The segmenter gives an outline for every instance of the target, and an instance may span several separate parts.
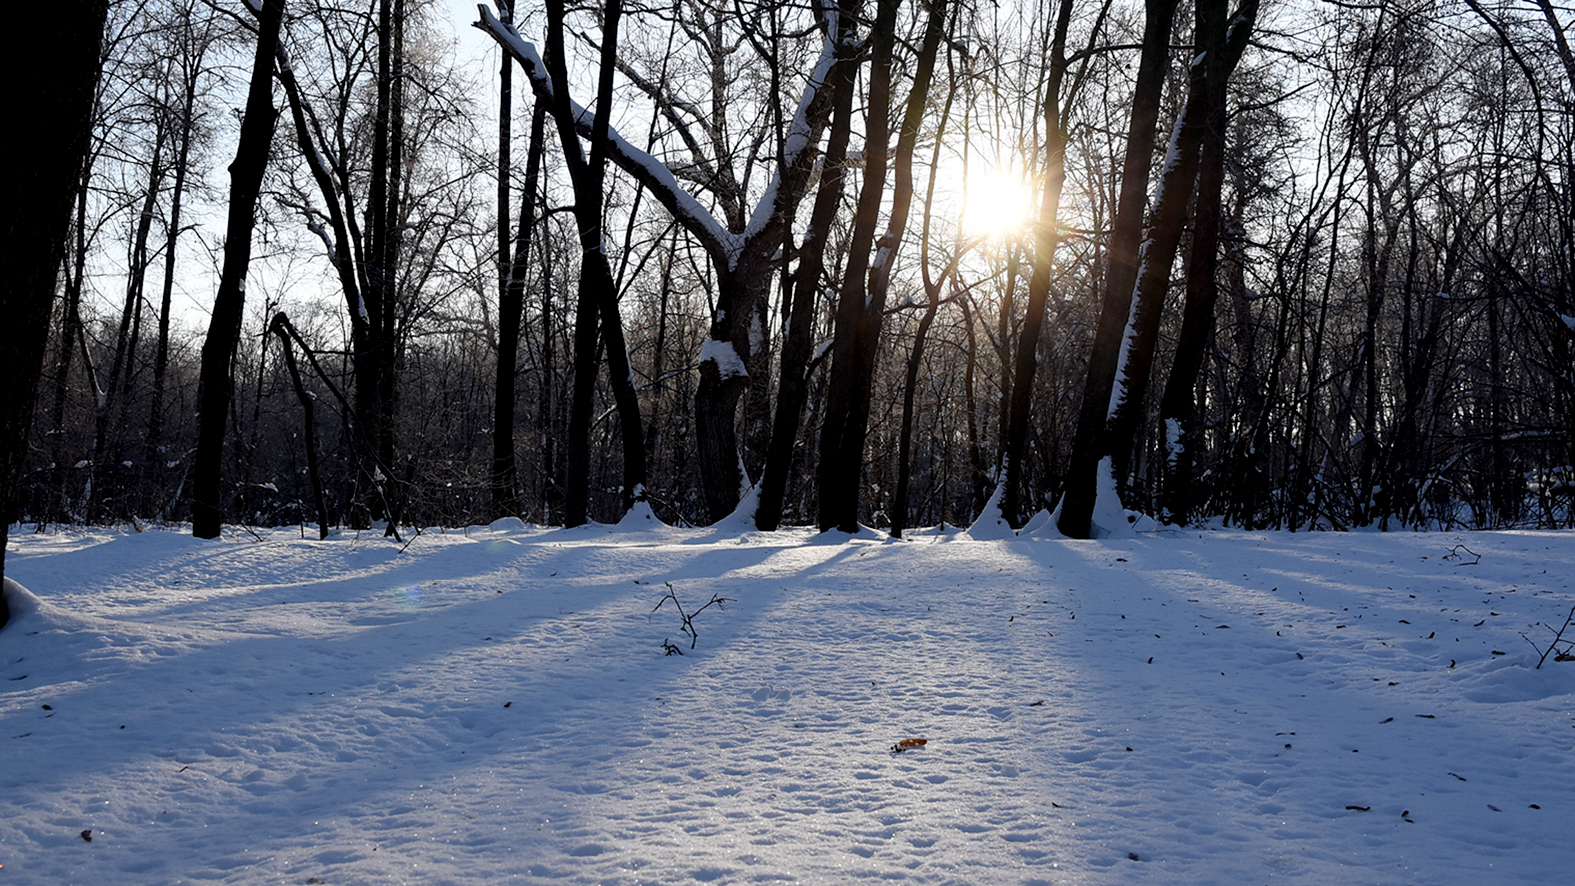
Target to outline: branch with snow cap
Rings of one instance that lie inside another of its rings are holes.
[[[681,186],[672,172],[663,162],[630,142],[609,126],[608,147],[610,160],[645,186],[681,225],[700,241],[702,246],[721,267],[732,267],[743,244],[738,236],[726,230],[698,200]],[[552,85],[545,65],[534,44],[524,39],[513,26],[499,20],[485,4],[477,6],[481,19],[474,25],[490,36],[506,52],[519,62],[538,98],[545,101],[552,101]],[[577,128],[582,136],[589,136],[593,114],[571,99],[570,104]]]

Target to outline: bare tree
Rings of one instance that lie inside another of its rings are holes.
[[[258,17],[259,32],[246,111],[231,172],[231,189],[224,266],[203,351],[198,442],[193,475],[193,534],[200,538],[218,538],[222,526],[221,479],[222,454],[233,391],[232,365],[236,355],[245,300],[245,281],[250,260],[256,206],[267,163],[277,113],[272,103],[273,66],[284,12],[284,0],[265,0]]]

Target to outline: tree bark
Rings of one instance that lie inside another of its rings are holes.
[[[610,118],[615,55],[622,9],[621,0],[608,0],[603,11],[601,59],[595,115],[590,126],[590,156],[583,154],[578,133],[579,116],[570,96],[564,45],[564,0],[547,0],[547,68],[551,83],[547,93],[575,196],[574,213],[578,228],[581,259],[574,332],[574,380],[569,420],[564,507],[565,526],[583,525],[589,518],[589,436],[597,368],[596,347],[599,331],[604,341],[624,452],[623,507],[644,491],[645,457],[642,426],[618,310],[616,286],[605,251],[603,232],[603,187],[610,144]]]
[[[203,346],[199,393],[199,424],[197,449],[193,471],[193,534],[200,538],[218,538],[222,523],[221,489],[222,453],[233,388],[232,365],[238,344],[244,307],[245,279],[250,259],[255,207],[266,167],[276,116],[272,101],[272,70],[284,9],[284,0],[265,0],[259,19],[259,39],[253,66],[247,105],[231,173],[231,188],[223,267],[209,330]]]
[[[329,534],[330,516],[328,512],[320,471],[315,440],[315,414],[313,398],[304,386],[293,350],[292,340],[299,341],[299,335],[283,312],[278,312],[271,323],[269,331],[277,335],[280,340],[287,368],[303,414],[303,442],[319,531],[319,540],[326,539]]]
[[[1173,267],[1200,175],[1200,147],[1211,124],[1221,129],[1218,136],[1222,143],[1224,86],[1244,51],[1257,6],[1256,0],[1247,0],[1231,22],[1233,39],[1227,40],[1227,7],[1224,0],[1198,0],[1196,6],[1195,47],[1188,98],[1174,130],[1166,165],[1159,183],[1147,235],[1139,252],[1139,272],[1115,385],[1107,434],[1108,448],[1118,477],[1129,476],[1132,453],[1137,445],[1165,298],[1170,285]],[[1210,212],[1209,254],[1203,258],[1211,275],[1217,263],[1220,187],[1224,178],[1222,164],[1216,178],[1210,171],[1213,194],[1198,192],[1198,212]],[[1204,267],[1194,267],[1193,273],[1203,273]]]
[[[702,348],[695,406],[696,453],[708,518],[723,519],[737,507],[743,479],[736,427],[738,404],[749,384],[747,370],[751,357],[751,323],[757,301],[765,295],[771,273],[799,203],[811,184],[819,139],[830,113],[830,91],[825,88],[839,45],[832,37],[843,25],[835,20],[828,22],[826,43],[789,127],[779,176],[746,221],[740,205],[731,209],[729,225],[725,225],[680,186],[670,170],[646,152],[608,131],[605,137],[606,156],[645,188],[702,247],[717,272],[717,302],[706,344]],[[482,7],[480,27],[523,65],[540,100],[555,102],[551,76],[532,45]],[[590,137],[594,119],[575,108],[574,123],[581,137]],[[847,13],[822,7],[828,19],[841,19]],[[729,229],[744,220],[742,233]]]
[[[837,33],[838,59],[828,82],[832,106],[830,130],[822,163],[821,178],[793,277],[786,332],[782,344],[777,403],[766,460],[761,478],[755,517],[758,530],[773,531],[780,525],[786,488],[798,439],[803,409],[808,397],[808,373],[813,354],[813,328],[815,307],[826,270],[825,253],[847,178],[847,150],[850,141],[859,49],[846,30]],[[847,27],[847,16],[840,16],[839,27]]]
[[[195,127],[195,107],[197,84],[208,43],[205,39],[194,48],[195,56],[183,60],[182,100],[179,137],[180,143],[176,161],[164,250],[164,276],[162,284],[154,360],[152,401],[149,411],[148,436],[145,458],[153,464],[153,476],[162,477],[164,473],[164,406],[169,359],[169,339],[177,248],[182,222],[182,204],[186,188],[191,146]]]
[[[883,314],[893,268],[914,194],[912,162],[938,50],[946,31],[946,0],[933,0],[892,159],[894,184],[887,228],[877,240],[874,235],[883,201],[892,104],[892,67],[898,4],[895,0],[880,0],[871,33],[872,58],[864,178],[836,321],[826,417],[821,436],[818,490],[820,529],[857,532],[863,457]]]

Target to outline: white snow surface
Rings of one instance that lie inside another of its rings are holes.
[[[673,528],[645,519],[553,531],[510,520],[464,530],[426,530],[403,545],[374,533],[339,533],[322,542],[288,529],[199,541],[177,531],[13,530],[6,591],[19,615],[0,634],[0,879],[8,884],[608,884],[896,882],[934,884],[1477,884],[1565,882],[1575,864],[1575,663],[1537,662],[1521,631],[1544,643],[1575,602],[1575,533],[1422,534],[1159,531],[1106,540],[973,539],[960,532],[916,532],[903,543],[882,536]],[[669,586],[690,614],[716,596],[730,599],[694,615],[694,648],[671,601],[653,613]]]
[[[745,364],[731,342],[708,338],[702,344],[699,360],[701,362],[714,361],[722,378],[736,376],[747,377],[749,373]]]

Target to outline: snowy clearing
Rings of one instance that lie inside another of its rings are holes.
[[[911,539],[632,526],[550,530],[509,523],[421,535],[405,546],[369,533],[303,540],[294,529],[201,542],[174,531],[14,531],[7,566],[18,616],[0,635],[0,884],[145,884],[842,883],[873,879],[936,884],[1463,884],[1563,882],[1575,867],[1575,663],[1539,659],[1521,632],[1544,646],[1575,604],[1575,533],[1393,534],[1162,532],[1101,541],[981,540],[937,532]],[[684,635],[668,586],[689,614],[719,595]]]

